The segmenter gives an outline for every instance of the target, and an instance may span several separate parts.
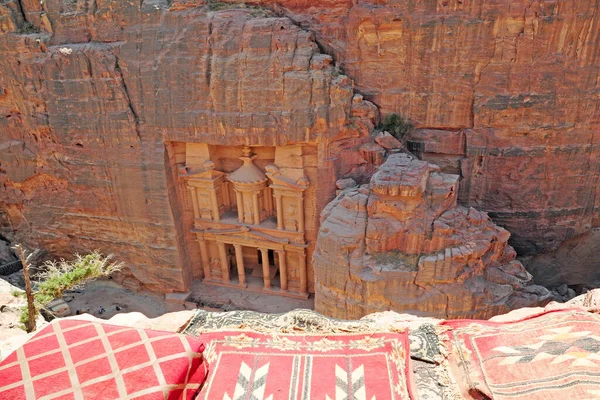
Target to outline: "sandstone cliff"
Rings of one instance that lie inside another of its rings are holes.
[[[303,26],[315,32],[318,41],[338,61],[345,72],[355,80],[357,89],[381,108],[383,113],[397,112],[412,119],[418,128],[414,138],[415,145],[428,159],[448,166],[449,172],[462,174],[459,197],[461,204],[490,212],[495,221],[513,233],[511,242],[521,254],[531,254],[555,250],[561,242],[586,232],[598,223],[598,138],[593,134],[600,129],[600,4],[596,1],[575,0],[561,1],[459,1],[405,1],[375,0],[306,2],[294,0],[264,1],[278,4]]]
[[[562,283],[571,270],[570,260],[574,254],[583,272],[569,284],[600,280],[588,272],[597,270],[594,258],[581,253],[559,256],[572,249],[593,249],[598,241],[588,232],[598,225],[598,139],[593,136],[600,127],[600,15],[598,2],[582,0],[512,1],[266,0],[254,1],[276,12],[253,8],[234,12],[228,3],[197,0],[96,1],[78,0],[4,0],[0,5],[0,154],[2,190],[0,194],[2,235],[44,247],[57,256],[79,250],[99,248],[125,257],[140,271],[149,271],[145,283],[159,290],[163,281],[180,290],[188,279],[180,266],[198,256],[177,241],[189,233],[175,224],[168,202],[164,141],[218,141],[225,144],[276,143],[337,135],[340,129],[346,138],[330,149],[332,159],[356,144],[366,127],[351,121],[352,83],[331,66],[334,62],[355,82],[357,90],[387,113],[398,112],[414,121],[418,128],[407,144],[422,158],[439,164],[445,172],[460,174],[458,203],[488,212],[495,222],[512,232],[511,242],[522,255],[556,251],[558,255],[534,258],[531,265],[536,278],[548,285]],[[330,175],[352,171],[359,176],[356,164],[367,164],[359,152],[349,152]],[[549,280],[548,268],[564,272]],[[322,194],[323,205],[331,199],[331,193]]]
[[[533,260],[532,271],[539,282],[550,285],[600,283],[596,262],[585,255],[597,247],[597,240],[590,240],[589,230],[598,226],[599,195],[598,138],[593,134],[600,129],[600,5],[597,1],[574,0],[562,1],[459,1],[405,1],[375,0],[306,2],[294,0],[264,0],[264,4],[275,4],[305,28],[315,32],[317,40],[355,82],[357,90],[380,107],[383,113],[397,112],[413,120],[418,127],[408,145],[420,157],[436,163],[446,172],[461,174],[458,203],[489,212],[494,221],[512,233],[511,243],[521,255],[532,255],[556,251],[563,241],[569,241],[558,252],[569,252],[578,261],[576,277],[566,278],[575,265],[562,257],[538,257]]]
[[[440,172],[439,167],[417,159],[409,154],[398,153],[391,155],[373,176],[369,184],[346,189],[324,210],[316,249],[313,257],[316,280],[315,309],[325,315],[353,319],[375,311],[392,310],[442,318],[487,318],[518,307],[542,305],[550,301],[550,294],[545,288],[531,284],[531,276],[519,261],[515,260],[516,253],[507,243],[510,233],[492,222],[484,212],[456,205],[458,176]]]
[[[150,289],[158,291],[186,290],[191,279],[192,264],[199,264],[199,249],[192,235],[185,199],[180,199],[172,165],[177,155],[169,151],[170,142],[198,142],[222,145],[280,146],[292,143],[318,142],[327,167],[321,170],[314,224],[321,209],[334,197],[336,173],[360,174],[361,156],[353,150],[372,129],[377,117],[375,106],[354,95],[352,81],[338,71],[329,55],[320,53],[311,33],[296,26],[291,20],[263,10],[249,9],[216,11],[212,7],[170,8],[166,2],[136,4],[124,2],[98,2],[92,7],[85,2],[54,2],[39,2],[9,2],[0,9],[3,33],[0,37],[0,106],[1,154],[0,195],[2,232],[12,240],[48,249],[53,256],[65,256],[98,248],[127,262],[128,272]],[[37,34],[24,20],[42,28]],[[138,288],[138,283],[126,281],[131,287]],[[339,155],[349,149],[345,158]]]

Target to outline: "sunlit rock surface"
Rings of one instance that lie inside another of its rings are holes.
[[[441,318],[487,318],[519,307],[543,305],[549,301],[550,294],[545,288],[531,284],[531,276],[517,259],[514,249],[507,244],[510,233],[492,222],[486,213],[456,205],[458,176],[439,172],[439,167],[417,159],[410,154],[392,154],[367,185],[346,189],[324,210],[314,260],[316,279],[315,310],[326,315],[342,318],[358,318],[371,312],[391,310]]]

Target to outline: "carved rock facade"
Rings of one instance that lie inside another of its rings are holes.
[[[315,191],[306,175],[310,175],[314,183],[318,181],[315,146],[254,147],[243,146],[238,163],[230,156],[239,149],[188,143],[185,147],[186,164],[180,167],[180,178],[187,183],[194,212],[194,223],[192,231],[196,236],[200,248],[201,262],[194,272],[194,278],[201,278],[206,283],[270,292],[276,294],[308,298],[307,236],[314,237],[317,228],[312,222],[316,219]],[[257,165],[263,165],[265,172]]]
[[[285,260],[288,268],[289,291],[303,295],[313,290],[311,258],[317,233],[319,213],[335,195],[335,181],[340,175],[364,176],[368,163],[358,152],[378,118],[376,107],[353,92],[353,82],[336,68],[331,57],[320,52],[310,33],[296,26],[290,19],[248,9],[214,12],[204,7],[178,9],[159,4],[98,3],[94,15],[98,30],[90,28],[87,9],[69,9],[50,2],[43,7],[56,7],[56,13],[43,14],[53,19],[53,35],[45,31],[30,34],[11,32],[0,35],[0,128],[3,137],[0,181],[1,231],[14,242],[47,249],[52,257],[70,257],[74,253],[97,249],[114,254],[129,266],[119,278],[130,288],[147,288],[158,292],[185,291],[193,280],[204,277],[207,259],[212,279],[226,281],[226,272],[219,276],[229,256],[232,279],[238,272],[233,241],[225,242],[225,256],[213,236],[203,256],[199,240],[205,235],[225,235],[216,230],[237,229],[237,236],[269,236],[270,247],[262,244],[244,256],[246,264],[281,266]],[[256,156],[250,168],[261,177],[255,183],[236,178],[236,171],[242,164],[244,145]],[[39,22],[38,2],[24,4],[30,21]],[[263,225],[276,218],[279,211],[285,215],[274,221],[273,234],[263,231]],[[223,226],[232,212],[234,224]],[[271,253],[286,250],[286,257]]]

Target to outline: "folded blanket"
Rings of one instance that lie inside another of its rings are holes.
[[[57,319],[36,334],[28,341],[5,359],[0,365],[0,398],[4,400],[15,399],[82,399],[191,399],[205,379],[208,370],[202,355],[204,346],[199,339],[174,333],[117,326],[96,322],[72,319]]]

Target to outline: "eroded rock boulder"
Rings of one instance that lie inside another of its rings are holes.
[[[531,276],[516,258],[516,252],[507,243],[511,233],[492,222],[486,213],[456,205],[458,175],[441,173],[438,166],[417,159],[408,153],[391,154],[368,184],[344,190],[322,213],[319,237],[313,258],[317,284],[315,304],[316,310],[327,315],[343,318],[358,318],[371,312],[391,310],[445,318],[487,318],[518,307],[545,305],[552,296],[545,288],[531,284]]]
[[[13,261],[18,260],[17,259],[10,247],[10,243],[0,240],[0,265],[2,265],[13,262]]]

